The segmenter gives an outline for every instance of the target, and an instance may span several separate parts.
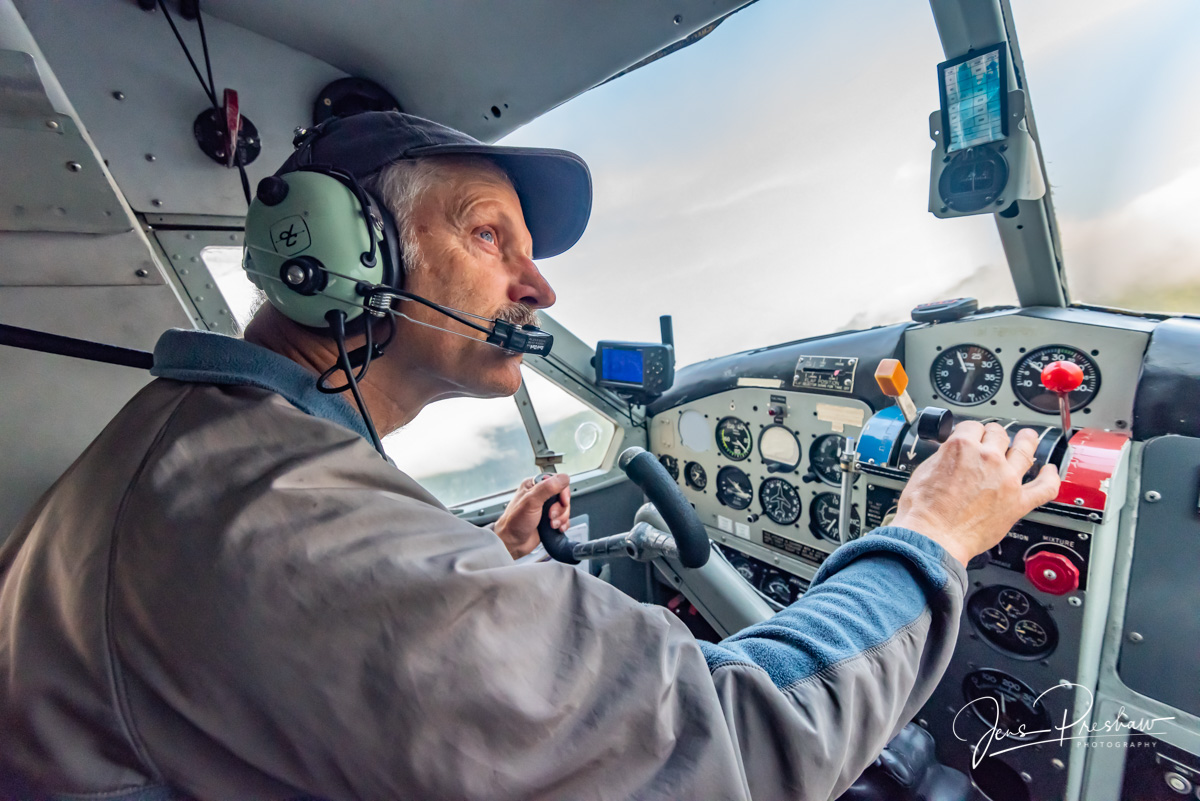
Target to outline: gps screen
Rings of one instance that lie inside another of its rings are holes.
[[[621,382],[631,384],[643,384],[644,378],[643,353],[639,350],[631,350],[607,348],[602,351],[601,358],[602,368],[601,372],[604,380]]]

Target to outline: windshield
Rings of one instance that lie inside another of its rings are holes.
[[[924,301],[970,294],[986,305],[1017,302],[992,216],[938,221],[927,211],[930,159],[929,114],[939,107],[935,65],[944,58],[928,4],[873,1],[849,3],[760,2],[739,12],[698,43],[580,96],[508,136],[502,144],[556,146],[577,151],[590,163],[595,183],[595,204],[589,228],[576,248],[542,265],[560,300],[550,313],[585,339],[658,339],[658,314],[673,314],[679,364],[802,337],[908,319],[910,308]]]
[[[502,144],[557,146],[578,151],[592,167],[597,197],[589,228],[576,248],[541,265],[560,298],[551,313],[588,342],[609,338],[657,340],[657,315],[673,314],[679,364],[831,331],[905,320],[919,302],[963,295],[976,296],[983,306],[1017,302],[992,215],[938,221],[927,211],[930,161],[929,114],[939,107],[935,67],[944,57],[928,4],[870,0],[852,3],[758,3],[732,16],[704,40],[564,104],[507,137]],[[1200,103],[1187,102],[1200,60],[1195,2],[1112,0],[1097,14],[1080,14],[1079,3],[1019,0],[1014,11],[1061,226],[1072,299],[1150,309],[1181,308],[1180,282],[1191,294],[1191,311],[1200,310],[1198,203],[1200,187]]]
[[[1022,53],[1028,73],[1037,126],[1053,194],[1071,300],[1140,310],[1200,313],[1200,101],[1194,81],[1200,73],[1200,5],[1192,0],[1112,0],[1089,4],[1084,14],[1076,3],[1012,0]]]

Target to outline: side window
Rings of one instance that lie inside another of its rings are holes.
[[[514,489],[522,479],[535,474],[534,454],[516,405],[511,398],[482,399],[461,398],[439,401],[428,406],[409,425],[384,438],[384,449],[399,468],[410,475],[448,507]]]
[[[514,490],[520,481],[537,473],[532,446],[513,398],[493,399],[455,399],[440,401],[428,406],[411,424],[383,439],[386,450],[398,467],[408,473],[448,507]],[[564,457],[557,470],[574,475],[601,467],[618,428],[615,424],[534,371],[522,367],[524,379],[549,447]]]
[[[550,450],[563,455],[563,461],[557,471],[574,475],[601,467],[617,430],[615,424],[555,384],[529,369],[522,367],[524,379]]]

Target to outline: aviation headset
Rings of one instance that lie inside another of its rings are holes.
[[[549,354],[553,337],[535,326],[522,326],[445,307],[403,289],[403,256],[395,220],[380,200],[367,191],[351,173],[329,165],[300,164],[289,171],[262,179],[246,218],[243,267],[253,284],[263,291],[274,308],[301,325],[334,336],[340,359],[317,380],[317,389],[331,394],[351,390],[376,448],[383,456],[382,445],[358,388],[373,358],[381,357],[395,335],[395,316],[426,325],[391,307],[395,300],[416,301],[485,335],[483,341],[436,325],[432,327],[516,353]],[[301,161],[324,125],[299,133],[295,142]],[[346,352],[346,333],[366,332],[366,345],[352,352]],[[373,319],[387,322],[388,332],[382,342],[374,342]],[[329,377],[339,370],[348,378],[343,386],[328,386]]]

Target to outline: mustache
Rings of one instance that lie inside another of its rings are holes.
[[[514,303],[504,307],[495,314],[495,318],[519,326],[529,325],[540,326],[540,319],[536,310],[526,304]]]

